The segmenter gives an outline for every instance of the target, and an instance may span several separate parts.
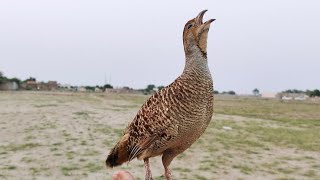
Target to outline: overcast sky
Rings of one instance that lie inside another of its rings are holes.
[[[209,66],[214,78],[215,90],[234,90],[239,93],[251,92],[256,87],[263,91],[278,91],[292,88],[303,89],[311,89],[320,88],[320,2],[315,0],[303,1],[299,0],[233,1],[188,1],[184,0],[166,1],[108,1],[104,0],[98,1],[63,0],[45,1],[26,0],[22,1],[0,1],[0,70],[7,76],[25,79],[31,76],[40,81],[56,80],[61,84],[84,85],[103,85],[106,81],[115,86],[127,86],[137,88],[142,88],[151,83],[158,85],[168,85],[182,72],[185,62],[182,41],[182,33],[185,23],[196,16],[202,9],[208,9],[204,19],[213,18],[217,19],[212,25],[209,32],[208,47],[208,56]]]

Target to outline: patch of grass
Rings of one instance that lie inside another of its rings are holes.
[[[88,149],[85,151],[86,152],[81,155],[86,156],[95,156],[99,154],[99,152],[94,150],[88,150]]]
[[[215,135],[215,140],[216,140],[224,145],[227,149],[233,148],[250,148],[255,147],[253,148],[259,147],[261,148],[265,146],[260,142],[259,141],[252,138],[253,137],[249,135],[251,134],[244,133],[240,133],[224,132],[217,132],[213,135]]]
[[[77,115],[78,116],[89,116],[89,113],[85,111],[82,111],[78,112],[74,112],[73,114]]]
[[[25,144],[12,144],[4,146],[0,146],[0,148],[2,148],[6,150],[7,151],[19,151],[35,148],[41,146],[40,144],[36,143],[27,143]]]
[[[310,170],[306,171],[303,175],[309,177],[313,177],[317,176],[317,174],[315,170]]]
[[[284,168],[280,167],[281,168],[277,168],[277,171],[284,174],[290,174],[294,172],[295,170],[291,168],[286,168],[288,167]]]
[[[315,160],[315,158],[311,156],[304,156],[304,159],[313,160]]]
[[[68,176],[72,175],[72,171],[78,170],[80,169],[78,165],[72,164],[68,165],[70,166],[62,166],[60,169],[63,175]]]
[[[29,135],[25,137],[24,140],[29,141],[27,140],[35,139],[35,137],[31,135]]]
[[[134,104],[127,104],[123,105],[122,103],[122,105],[116,104],[111,104],[112,108],[107,108],[108,110],[115,111],[126,111],[134,108],[138,108],[142,105],[138,104],[140,105]]]
[[[73,151],[69,151],[65,153],[66,157],[69,159],[74,159],[74,156],[77,154]]]
[[[60,142],[56,142],[58,143],[54,143],[51,145],[56,146],[61,146],[63,144]]]
[[[33,175],[37,175],[40,171],[39,169],[32,167],[33,168],[29,168],[29,169]]]
[[[113,129],[113,133],[117,135],[119,138],[122,134],[123,136],[123,129]]]
[[[113,134],[117,137],[121,137],[123,134],[123,129],[119,129],[113,128],[109,126],[103,126],[105,127],[100,127],[95,130],[95,132],[99,132],[105,134]]]
[[[127,102],[139,105],[141,105],[151,96],[149,95],[141,95],[125,94],[117,94],[113,93],[115,94],[110,94],[107,98],[111,100],[116,100],[127,101]]]
[[[225,163],[224,160],[224,156],[223,158],[219,157],[218,158],[214,160],[212,159],[208,159],[206,158],[205,160],[201,160],[200,165],[201,166],[197,169],[205,171],[209,170],[213,170],[211,169],[219,167],[217,165],[217,164],[222,165],[226,164]]]
[[[207,180],[207,178],[201,175],[197,174],[193,175],[194,179],[201,180]]]
[[[272,161],[274,162],[269,162],[261,164],[260,170],[261,169],[262,171],[262,169],[270,174],[278,174],[277,170],[279,165],[282,164],[278,161]]]
[[[60,150],[56,147],[52,147],[54,148],[50,148],[50,151],[55,151]]]
[[[57,128],[56,124],[55,124],[51,122],[45,122],[47,123],[42,123],[37,129],[43,130],[46,129],[56,129]]]
[[[96,172],[104,168],[100,163],[89,163],[83,167],[84,169],[85,167],[86,171],[92,172]]]
[[[87,144],[88,143],[84,140],[82,140],[80,144],[81,145],[86,146]]]
[[[67,138],[71,136],[72,135],[65,130],[62,131],[62,136],[63,136]]]
[[[198,170],[203,171],[208,171],[212,169],[211,167],[204,165],[200,165],[200,168],[199,166]]]
[[[30,172],[31,170],[32,175],[35,175],[33,176],[37,175],[42,172],[42,173],[49,170],[49,168],[42,167],[38,168],[34,167],[29,168]]]
[[[78,138],[73,138],[70,137],[66,138],[66,141],[74,141],[74,142],[78,141]]]
[[[28,157],[24,157],[20,160],[23,162],[30,163],[34,160],[32,158]]]
[[[184,172],[190,172],[192,171],[188,168],[175,167],[174,169],[173,167],[173,171]]]
[[[252,168],[246,165],[233,165],[232,167],[241,170],[239,171],[245,174],[251,174],[253,170]]]
[[[35,105],[33,106],[37,108],[48,107],[56,107],[59,105],[55,104],[43,104],[39,105]]]
[[[320,129],[315,129],[317,128],[311,129],[300,129],[288,128],[280,127],[278,128],[266,127],[258,125],[253,125],[249,127],[247,127],[247,131],[255,134],[255,136],[259,138],[258,139],[263,141],[272,143],[278,146],[281,145],[289,147],[299,148],[304,150],[319,151],[320,151]]]
[[[13,170],[17,169],[17,167],[12,165],[9,165],[4,167],[1,169],[9,170]]]
[[[320,102],[304,101],[283,101],[276,99],[270,99],[247,97],[235,96],[231,96],[215,95],[215,112],[220,114],[237,115],[264,119],[283,120],[302,120],[300,119],[309,120],[320,120]],[[316,122],[316,124],[319,125],[319,121]]]
[[[182,154],[179,154],[176,158],[180,160],[181,159],[182,159],[187,155],[184,153],[180,153]]]
[[[84,119],[86,119],[90,118],[90,114],[96,114],[94,112],[86,111],[81,111],[77,112],[74,112],[73,114]]]

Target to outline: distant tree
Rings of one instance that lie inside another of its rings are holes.
[[[231,91],[233,90],[229,91],[224,91],[220,94],[227,94],[232,95],[236,95],[235,91]]]
[[[292,93],[294,92],[290,89],[289,89],[283,92],[287,93]]]
[[[149,93],[153,90],[156,86],[152,84],[150,84],[146,87],[145,91]]]
[[[9,82],[7,81],[16,82],[19,86],[21,84],[21,80],[17,78],[11,78],[11,79],[6,77],[6,75],[5,77],[2,71],[0,71],[0,83]]]
[[[0,84],[4,83],[5,81],[1,76],[0,79]]]
[[[131,90],[133,89],[128,86],[124,86],[123,89],[130,90]]]
[[[228,94],[232,95],[236,95],[235,91],[228,91]]]
[[[0,70],[0,84],[6,82],[7,80],[7,79]]]
[[[109,84],[106,84],[102,87],[105,89],[113,89],[113,86]]]
[[[214,94],[219,94],[219,91],[215,90],[214,89]]]
[[[95,87],[96,86],[85,86],[85,89],[89,91],[94,91]]]
[[[307,91],[305,92],[307,96],[311,97],[311,95],[313,91],[309,90],[305,90]]]
[[[30,77],[28,79],[24,80],[25,82],[28,81],[36,81],[36,78]]]
[[[156,87],[158,88],[158,90],[164,89],[163,88],[165,87],[161,85],[161,86]]]
[[[307,95],[310,97],[320,97],[320,91],[317,89],[316,89],[312,91],[307,90]]]
[[[258,89],[256,87],[252,92],[254,96],[258,96],[260,93]]]
[[[306,93],[304,91],[295,89],[289,89],[281,92],[285,93]]]
[[[96,85],[95,88],[102,89],[103,89],[103,87],[98,85]]]
[[[315,93],[312,95],[319,97],[320,97],[320,91],[317,89],[313,91]]]

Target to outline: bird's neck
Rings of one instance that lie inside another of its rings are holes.
[[[201,51],[198,47],[196,47],[190,51],[185,53],[186,59],[185,67],[183,72],[184,74],[195,73],[204,74],[210,73],[208,66],[207,57],[205,53]]]

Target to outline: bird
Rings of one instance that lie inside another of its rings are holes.
[[[207,42],[209,29],[211,24],[216,19],[210,19],[203,23],[203,18],[207,10],[203,10],[194,18],[190,20],[185,24],[183,32],[183,43],[185,55],[185,66],[181,75],[176,78],[172,83],[153,94],[142,106],[132,121],[123,131],[123,135],[110,152],[106,160],[106,166],[111,168],[133,160],[134,159],[143,160],[146,172],[145,179],[152,180],[152,174],[150,169],[149,158],[162,155],[162,162],[164,169],[164,175],[167,180],[173,179],[169,166],[174,158],[190,147],[204,132],[208,126],[212,118],[214,110],[214,97],[213,80],[208,66],[207,53]]]

